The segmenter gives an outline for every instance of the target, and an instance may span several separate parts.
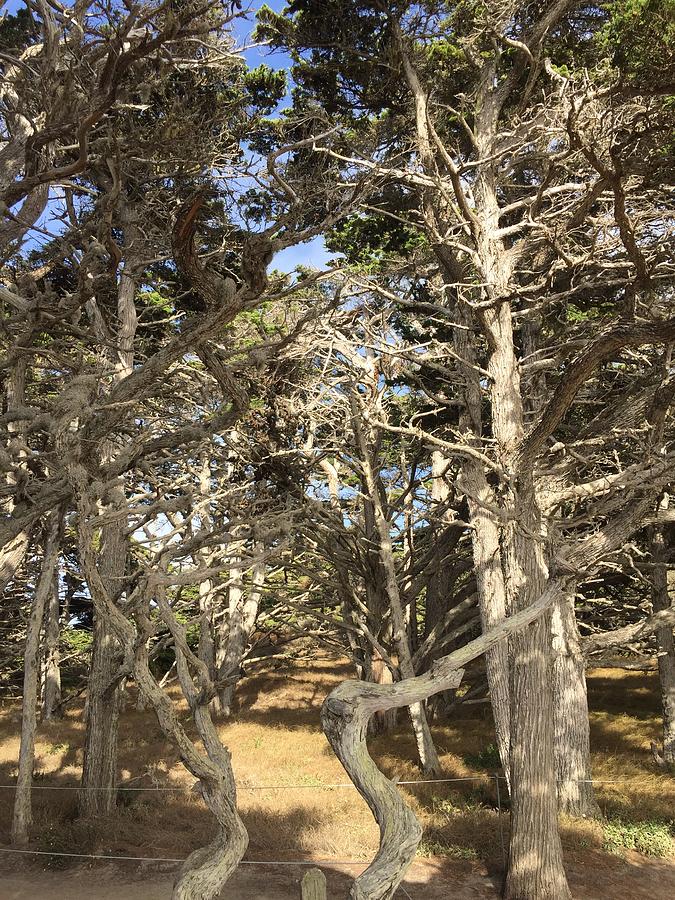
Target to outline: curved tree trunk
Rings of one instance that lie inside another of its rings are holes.
[[[52,514],[47,531],[42,565],[27,627],[24,657],[24,675],[21,737],[17,783],[14,802],[12,829],[12,842],[19,845],[27,844],[29,837],[29,830],[32,820],[31,793],[35,755],[35,737],[37,726],[37,709],[39,697],[40,665],[40,632],[49,595],[53,590],[54,576],[58,558],[62,515],[60,510]]]
[[[553,683],[555,750],[557,789],[559,811],[577,817],[598,817],[601,813],[594,796],[590,758],[589,718],[584,656],[581,650],[573,596],[564,598],[553,610],[552,619],[553,649]]]
[[[116,605],[115,597],[108,589],[97,564],[93,528],[89,518],[95,507],[88,496],[88,473],[75,463],[71,468],[71,476],[78,493],[80,558],[98,616],[125,651],[124,663],[119,672],[129,669],[146,700],[152,705],[164,734],[174,742],[186,767],[199,781],[201,795],[217,822],[217,833],[210,844],[193,852],[183,864],[174,888],[173,900],[211,900],[216,897],[244,854],[248,841],[247,833],[236,808],[236,791],[230,755],[220,742],[208,710],[214,689],[205,664],[189,650],[182,625],[177,623],[168,605],[161,585],[144,584],[146,595],[134,607],[136,622],[129,620]],[[150,671],[148,655],[148,638],[153,631],[149,610],[152,595],[174,639],[179,680],[207,755],[201,753],[186,733],[168,697]],[[188,669],[188,657],[196,668],[204,684],[198,692]]]
[[[545,616],[567,587],[565,579],[549,581],[540,597],[528,607],[518,611],[490,631],[436,662],[426,674],[388,686],[380,686],[354,681],[343,682],[324,701],[321,714],[323,728],[332,747],[352,781],[368,804],[380,827],[380,849],[368,869],[355,881],[350,893],[351,900],[390,900],[414,856],[420,837],[419,824],[390,781],[378,770],[368,753],[366,743],[367,721],[378,710],[418,703],[437,692],[458,687],[464,668],[468,663],[502,643],[510,636],[536,623]],[[548,647],[548,628],[544,628]]]
[[[422,829],[414,814],[404,801],[395,785],[381,773],[368,753],[366,742],[369,718],[376,712],[402,706],[421,707],[423,700],[437,692],[458,687],[464,672],[453,667],[447,670],[441,661],[426,674],[387,686],[355,681],[344,682],[331,692],[322,705],[321,717],[324,733],[355,786],[370,808],[380,828],[380,845],[377,855],[370,865],[353,883],[349,896],[353,900],[388,900],[393,896],[414,857],[422,835]]]

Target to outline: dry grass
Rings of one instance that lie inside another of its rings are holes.
[[[377,845],[377,829],[367,808],[352,788],[328,787],[348,780],[320,731],[318,711],[326,692],[352,672],[340,660],[291,663],[256,675],[242,685],[236,717],[218,726],[223,740],[232,751],[242,813],[251,837],[249,857],[260,859],[327,858],[351,860],[369,859]],[[212,824],[199,799],[190,792],[191,781],[151,715],[131,708],[123,716],[119,760],[122,780],[145,774],[148,782],[180,787],[176,793],[122,793],[117,811],[104,821],[84,823],[75,817],[75,791],[36,791],[35,795],[35,847],[156,857],[182,857],[210,836]],[[659,738],[658,686],[655,674],[596,669],[589,677],[594,778],[618,783],[598,785],[597,796],[602,809],[620,830],[627,825],[658,827],[671,821],[675,807],[675,780],[656,770],[649,752],[649,741]],[[474,707],[449,724],[433,728],[446,777],[476,779],[455,784],[402,787],[426,829],[421,852],[500,866],[502,839],[508,840],[508,813],[497,814],[495,780],[479,766],[477,758],[494,739],[491,720],[484,707]],[[41,726],[37,748],[38,784],[76,784],[82,761],[82,708],[72,708],[64,720]],[[404,782],[421,778],[414,761],[414,744],[402,718],[402,726],[395,735],[375,739],[370,750],[384,771]],[[563,822],[563,841],[570,857],[603,851],[607,836],[600,823],[571,820]],[[0,713],[0,783],[13,780],[18,749],[18,709],[7,705]],[[8,840],[12,791],[0,790],[0,839]],[[185,706],[181,710],[187,729],[192,727]]]

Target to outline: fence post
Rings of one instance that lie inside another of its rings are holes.
[[[302,887],[302,900],[326,900],[327,894],[326,878],[322,871],[316,868],[307,871],[302,880],[301,889]]]

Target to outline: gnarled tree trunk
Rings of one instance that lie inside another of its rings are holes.
[[[377,855],[369,866],[353,883],[349,896],[353,900],[388,900],[393,896],[414,857],[422,835],[422,829],[413,812],[404,802],[395,785],[381,773],[368,753],[366,742],[368,721],[375,712],[406,705],[410,708],[421,707],[424,699],[437,692],[458,687],[463,673],[452,666],[448,671],[440,661],[427,674],[386,686],[357,681],[344,682],[331,692],[322,705],[321,717],[324,733],[355,786],[370,808],[380,828],[380,845]]]

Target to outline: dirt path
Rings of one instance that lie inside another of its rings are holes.
[[[79,869],[74,872],[31,869],[13,871],[5,866],[0,869],[0,900],[170,900],[173,877],[172,873],[139,871],[134,874],[116,866],[100,865],[89,870]],[[585,860],[583,865],[567,867],[575,900],[665,900],[675,896],[675,864],[661,861],[646,861],[634,854],[628,860],[617,859],[609,866],[605,857]],[[500,896],[499,876],[490,877],[482,867],[445,860],[424,860],[415,863],[396,897],[400,900],[495,900]],[[300,900],[300,882],[306,868],[295,866],[273,869],[252,866],[239,869],[222,895],[222,900]],[[358,868],[321,865],[328,879],[328,900],[345,900],[350,873],[355,875]]]

